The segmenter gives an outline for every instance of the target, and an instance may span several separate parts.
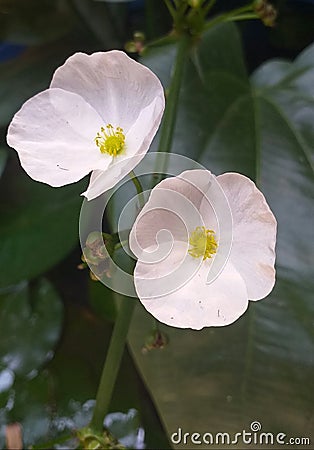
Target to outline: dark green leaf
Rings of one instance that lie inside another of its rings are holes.
[[[120,41],[117,36],[120,30],[117,29],[117,24],[113,19],[107,6],[107,5],[88,0],[71,0],[71,2],[73,9],[80,19],[85,28],[92,32],[94,36],[103,47],[108,48],[120,47]]]
[[[0,27],[2,40],[27,45],[41,44],[55,39],[67,34],[69,30],[73,25],[74,19],[69,8],[65,7],[65,4],[60,2],[52,2],[48,0],[29,0],[25,2],[22,0],[4,0],[1,5]]]
[[[275,288],[267,300],[250,304],[248,312],[234,324],[225,328],[206,329],[199,332],[161,327],[170,337],[170,345],[161,351],[152,351],[144,356],[141,351],[145,335],[151,331],[151,318],[140,306],[136,312],[130,335],[130,341],[135,359],[154,399],[169,436],[180,428],[185,432],[251,432],[250,425],[253,420],[261,421],[264,432],[284,432],[288,437],[299,436],[310,437],[313,443],[313,373],[314,369],[313,296],[313,189],[312,152],[314,141],[314,110],[313,93],[314,79],[313,46],[309,48],[293,63],[282,61],[268,62],[253,75],[251,84],[245,72],[239,39],[233,26],[221,26],[206,34],[188,64],[180,95],[179,111],[172,151],[197,159],[216,174],[226,171],[239,171],[257,180],[278,220],[277,281]],[[157,73],[164,72],[165,62],[156,56],[149,63]],[[200,448],[189,439],[187,448]],[[169,47],[164,54],[170,54]]]
[[[76,441],[69,441],[74,430],[85,426],[89,423],[94,405],[94,400],[91,400],[95,395],[112,327],[99,320],[86,309],[71,306],[66,311],[66,326],[53,360],[32,380],[19,377],[12,381],[9,370],[6,374],[0,371],[0,388],[6,389],[0,395],[0,449],[4,444],[4,430],[6,424],[17,421],[22,424],[25,448],[32,444],[41,448],[52,448],[58,443],[66,448],[74,448]],[[141,444],[143,437],[142,425],[146,428],[145,439],[152,448],[168,448],[162,434],[159,423],[145,390],[138,377],[127,351],[124,356],[110,411],[130,411],[126,414],[121,412],[109,413],[106,423],[113,433],[117,433],[117,437],[127,439],[132,449],[135,442]],[[37,335],[37,340],[40,346],[41,335]],[[141,412],[137,414],[133,408]]]
[[[64,62],[67,56],[71,55],[71,51],[65,47],[61,49],[57,46],[53,47],[49,47],[40,47],[36,49],[29,50],[15,60],[1,64],[0,83],[0,99],[1,103],[0,116],[0,126],[7,126],[13,116],[27,99],[41,91],[49,87],[52,75],[55,69]]]
[[[43,184],[34,182],[17,166],[12,162],[1,179],[2,191],[2,210],[3,218],[0,225],[1,246],[0,253],[0,286],[7,286],[18,282],[22,280],[34,277],[44,272],[65,257],[78,242],[78,219],[81,200],[80,194],[84,189],[82,182],[62,188],[55,189]]]
[[[93,398],[99,377],[103,360],[103,354],[108,344],[110,329],[94,317],[86,310],[71,307],[66,312],[66,320],[68,324],[63,334],[56,353],[52,361],[34,378],[34,372],[31,379],[19,377],[6,393],[8,398],[0,405],[0,444],[5,424],[17,421],[21,423],[23,428],[23,437],[25,447],[36,444],[41,448],[53,448],[51,441],[68,440],[75,428],[86,426],[91,417],[94,402],[88,399]],[[47,325],[47,320],[41,320],[44,332],[39,326],[33,330],[34,341],[31,346],[27,340],[31,321],[27,320],[27,326],[25,326],[25,312],[17,303],[12,293],[10,300],[10,306],[16,308],[15,315],[16,330],[10,330],[9,340],[16,343],[21,352],[21,361],[30,358],[33,353],[38,358],[46,335],[52,338],[55,333],[60,331],[60,323],[55,325],[55,329]],[[40,308],[45,310],[47,315],[51,314],[53,322],[52,305],[43,302]],[[47,359],[43,353],[41,364],[53,355],[53,351]],[[10,344],[8,351],[9,355],[13,354],[14,349]],[[18,330],[22,329],[22,335]],[[35,368],[38,369],[38,363]]]
[[[83,18],[72,31],[71,27],[67,29],[67,34],[64,38],[50,44],[31,47],[27,48],[21,55],[10,61],[1,63],[0,82],[0,126],[6,127],[14,115],[20,108],[25,101],[39,92],[48,88],[55,70],[64,63],[67,58],[77,51],[85,51],[90,52],[95,51],[96,46],[95,39],[88,29],[87,30]],[[110,47],[112,41],[108,40],[107,44],[103,43],[102,46]],[[73,16],[76,13],[70,12]]]
[[[62,324],[63,310],[62,304],[58,295],[50,283],[45,280],[41,280],[33,286],[23,283],[16,287],[11,289],[8,293],[2,293],[0,300],[1,324],[0,331],[1,335],[0,344],[0,367],[4,370],[8,370],[19,376],[34,376],[40,366],[53,357],[55,346],[59,338]]]

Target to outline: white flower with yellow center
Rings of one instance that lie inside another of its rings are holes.
[[[85,195],[89,200],[96,197],[112,187],[133,169],[145,155],[159,126],[164,108],[164,94],[160,81],[148,68],[136,62],[120,51],[111,51],[91,54],[77,53],[72,56],[54,73],[50,88],[29,99],[15,115],[9,127],[7,139],[9,145],[17,150],[23,168],[33,179],[56,187],[76,182],[92,171],[90,183]]]
[[[138,259],[134,273],[134,280],[136,291],[141,302],[150,313],[161,322],[176,327],[198,329],[209,326],[223,326],[232,323],[244,313],[248,306],[248,300],[260,300],[269,294],[275,284],[275,262],[276,220],[263,195],[251,180],[244,176],[236,173],[226,173],[217,177],[205,170],[189,170],[176,177],[164,180],[153,189],[149,199],[137,218],[130,233],[129,245],[132,251]]]

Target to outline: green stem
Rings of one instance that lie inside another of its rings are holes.
[[[204,16],[205,17],[213,7],[215,5],[216,1],[217,0],[210,0],[208,4],[203,8],[203,12]]]
[[[178,42],[177,54],[174,69],[173,76],[171,82],[162,124],[159,146],[159,151],[166,152],[170,152],[171,148],[172,140],[176,119],[176,114],[180,89],[184,68],[186,55],[190,42],[189,36],[183,35]]]
[[[258,15],[254,13],[248,13],[246,14],[242,14],[238,16],[233,16],[229,17],[224,20],[225,22],[238,21],[245,20],[256,19],[260,19]]]
[[[135,174],[132,170],[129,174],[130,177],[132,181],[135,186],[136,190],[138,194],[140,207],[141,208],[144,206],[145,202],[143,196],[143,189],[141,184],[139,180]]]
[[[117,250],[125,246],[126,244],[127,246],[128,240],[124,240],[119,242],[114,246],[114,250]]]
[[[245,12],[252,11],[253,9],[253,4],[251,3],[249,3],[241,7],[234,9],[227,13],[227,15],[232,14],[234,16],[241,14]]]
[[[239,8],[237,8],[228,12],[224,14],[219,15],[208,21],[205,26],[205,29],[208,29],[220,23],[233,21],[249,19],[254,18],[252,19],[258,18],[256,14],[254,12],[252,4],[251,3],[246,5]]]
[[[176,58],[174,66],[174,70],[170,86],[160,133],[160,138],[158,151],[168,154],[171,150],[172,143],[176,120],[177,110],[180,90],[187,53],[190,45],[190,39],[188,35],[183,35],[179,38]],[[165,173],[168,161],[167,157],[163,158],[157,158],[157,164],[154,171],[158,174],[162,174]],[[158,181],[162,178],[158,175],[157,179]]]
[[[95,432],[102,432],[104,419],[108,412],[113,391],[118,372],[123,354],[128,331],[132,317],[132,314],[136,303],[134,299],[128,298],[123,298],[121,303],[119,312],[116,320],[111,338],[107,355],[96,397],[96,402],[93,415],[90,426]]]
[[[165,3],[168,9],[170,14],[171,14],[172,18],[175,18],[176,16],[176,11],[172,4],[170,0],[164,0]]]
[[[176,43],[177,39],[176,35],[173,33],[167,35],[149,42],[144,48],[140,54],[142,55],[140,56],[145,55],[145,54],[148,49],[149,52],[152,48],[156,47],[163,46]]]
[[[102,433],[104,418],[108,412],[115,383],[123,354],[128,331],[132,317],[133,310],[136,302],[132,299],[123,298],[121,303],[119,312],[114,327],[110,342],[98,389],[96,397],[96,402],[93,415],[90,426],[94,432]],[[129,175],[136,188],[139,198],[140,207],[144,207],[143,190],[142,185],[132,170]],[[121,248],[126,241],[123,241],[116,244],[115,249]]]

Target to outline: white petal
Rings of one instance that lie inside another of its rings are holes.
[[[168,178],[160,182],[151,193],[150,202],[153,198],[158,193],[157,189],[168,189],[180,193],[190,202],[195,206],[199,212],[200,222],[194,224],[194,227],[199,226],[205,226],[205,228],[212,229],[217,233],[217,237],[219,237],[219,226],[216,215],[215,204],[219,202],[219,206],[223,203],[221,197],[224,196],[223,192],[214,175],[210,171],[201,169],[186,170],[176,177]],[[189,231],[192,230],[191,226],[188,226]],[[170,203],[167,197],[165,200]]]
[[[229,201],[233,218],[233,242],[230,256],[230,260],[241,275],[245,282],[250,300],[258,300],[263,298],[271,292],[275,282],[275,271],[274,267],[275,257],[276,227],[276,220],[267,203],[262,193],[257,189],[255,184],[248,178],[242,175],[235,173],[227,173],[217,177],[217,180],[223,189]]]
[[[198,271],[202,263],[202,259],[192,258],[188,253],[188,244],[177,241],[173,241],[171,246],[167,241],[160,239],[158,247],[154,246],[146,248],[140,255],[137,263],[139,272],[136,282],[140,286],[141,298],[158,298],[176,291],[186,284]]]
[[[197,169],[193,170],[188,170],[183,172],[179,175],[175,177],[167,178],[161,181],[155,188],[152,192],[152,195],[154,195],[155,189],[170,189],[177,192],[181,193],[185,197],[194,204],[197,209],[200,209],[201,202],[203,201],[204,197],[215,177],[211,173],[210,171],[204,170]]]
[[[126,134],[137,119],[142,109],[148,106],[158,97],[164,105],[164,98],[163,89],[159,80],[149,69],[130,58],[122,51],[110,51],[108,52],[100,52],[89,55],[82,53],[76,53],[67,60],[64,65],[57,69],[51,83],[51,87],[58,87],[79,94],[98,111],[103,120],[103,124],[111,123],[114,127],[121,126]]]
[[[143,253],[149,248],[149,254],[145,257],[150,260],[154,257],[160,260],[161,258],[159,245],[163,244],[163,255],[167,254],[174,242],[179,241],[188,245],[188,235],[187,222],[193,220],[193,216],[197,224],[199,223],[199,217],[198,212],[192,204],[187,202],[185,198],[180,193],[165,189],[158,189],[155,195],[151,197],[139,214],[131,230],[129,240],[130,248],[137,258],[144,258]],[[154,252],[154,255],[149,255]]]
[[[92,200],[113,187],[114,186],[129,173],[133,170],[136,165],[142,160],[146,153],[142,153],[144,154],[139,154],[132,157],[124,158],[120,161],[116,159],[113,163],[109,165],[106,171],[98,170],[93,171],[90,180],[87,190],[81,194],[87,198],[87,200]]]
[[[230,262],[228,262],[220,276],[211,283],[206,284],[210,263],[205,261],[190,281],[180,287],[175,291],[159,297],[155,296],[154,286],[152,286],[150,293],[151,280],[147,278],[147,272],[154,269],[150,269],[146,263],[137,262],[135,269],[134,276],[136,290],[140,300],[146,309],[158,320],[168,325],[183,328],[201,329],[210,326],[224,326],[234,322],[244,313],[247,308],[248,302],[247,290],[243,279]],[[161,285],[169,281],[166,276],[165,281],[160,276],[159,283]]]
[[[162,116],[164,105],[160,98],[156,97],[151,104],[141,111],[137,120],[126,135],[126,147],[125,154],[119,155],[114,159],[106,171],[102,173],[98,171],[91,177],[89,185],[87,189],[82,195],[86,196],[89,201],[100,195],[114,186],[137,166],[143,158],[148,150],[152,140],[159,126]]]
[[[206,226],[201,216],[198,208],[202,201],[204,195],[201,189],[207,190],[210,173],[206,171],[188,171],[181,174],[180,177],[168,178],[159,183],[152,191],[148,201],[137,218],[132,228],[130,235],[130,247],[134,254],[139,258],[143,250],[155,246],[157,251],[157,244],[164,242],[180,241],[188,245],[189,239],[189,234],[199,226]],[[159,232],[163,232],[162,236],[158,236]]]
[[[160,97],[156,97],[149,105],[141,110],[139,116],[126,135],[126,153],[125,151],[126,158],[138,154],[145,154],[148,150],[151,143],[159,127],[164,108],[164,104]],[[121,155],[121,160],[123,160],[123,155]]]
[[[33,97],[24,104],[14,117],[8,129],[7,143],[18,152],[21,163],[25,171],[34,179],[48,184],[52,186],[62,186],[77,181],[94,169],[105,169],[113,159],[107,155],[101,154],[95,143],[94,139],[102,124],[102,120],[95,110],[80,96],[60,89],[48,89]]]

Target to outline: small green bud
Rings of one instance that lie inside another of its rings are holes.
[[[275,22],[277,17],[277,12],[273,5],[272,5],[265,0],[255,0],[253,4],[253,7],[256,13],[260,18],[264,24],[265,25],[271,27],[275,26]]]
[[[144,47],[144,43],[146,39],[146,37],[144,33],[140,31],[136,31],[133,35],[133,40],[131,41],[126,42],[125,46],[124,46],[126,51],[130,53],[140,53],[143,51]]]
[[[265,5],[265,0],[255,0],[253,4],[253,7],[257,14],[258,12],[259,11],[263,10],[263,9]]]
[[[103,275],[110,276],[110,269],[111,257],[114,251],[116,241],[110,234],[94,231],[89,234],[86,240],[86,244],[83,250],[83,254],[81,258],[84,264],[79,266],[79,268],[83,268],[88,265],[92,271],[90,272],[92,280],[97,280],[103,276]]]
[[[135,33],[134,31],[133,38],[135,42],[139,42],[144,43],[146,39],[146,37],[144,33],[140,31],[136,31]]]
[[[195,8],[200,8],[202,5],[204,1],[205,0],[188,0],[188,3],[190,7]]]
[[[80,443],[79,448],[90,450],[106,449],[113,450],[124,450],[125,448],[110,434],[108,430],[104,430],[103,434],[96,434],[93,430],[87,427],[77,431],[77,437]]]
[[[133,41],[127,41],[124,46],[125,50],[129,53],[137,53],[137,46],[135,42]]]

